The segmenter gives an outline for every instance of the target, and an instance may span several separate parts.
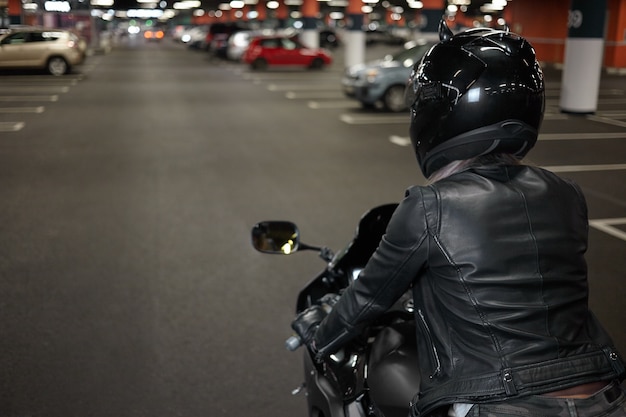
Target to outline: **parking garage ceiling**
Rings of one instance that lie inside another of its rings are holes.
[[[481,10],[485,4],[489,5],[496,0],[463,0],[466,5],[467,10],[465,12],[466,14],[471,16],[483,14]],[[115,8],[119,10],[124,10],[138,8],[142,8],[141,4],[141,0],[115,0]],[[228,3],[228,0],[200,0],[202,4],[201,8],[208,10],[217,9],[220,4],[224,3]],[[406,6],[406,0],[386,0],[395,5]],[[167,7],[172,7],[177,0],[163,0],[167,2]],[[446,2],[451,4],[462,1],[462,0],[449,0]],[[261,2],[266,0],[257,0]]]

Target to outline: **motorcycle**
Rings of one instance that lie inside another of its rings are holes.
[[[418,365],[412,297],[408,291],[396,304],[374,323],[363,329],[360,335],[321,363],[316,362],[307,348],[304,353],[304,384],[293,393],[305,391],[309,417],[407,417],[411,400],[419,390],[420,378]],[[263,253],[288,255],[305,250],[315,250],[327,264],[297,295],[296,314],[315,304],[320,305],[328,312],[337,301],[343,291],[354,282],[379,244],[397,204],[388,204],[372,208],[361,217],[353,239],[337,254],[327,247],[311,246],[301,242],[298,226],[291,221],[262,221],[254,226],[251,234],[253,247]],[[286,349],[293,351],[302,345],[297,335],[286,340]]]

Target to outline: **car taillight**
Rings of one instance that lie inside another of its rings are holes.
[[[71,40],[69,40],[67,44],[68,48],[73,48],[77,47],[77,43],[75,41]]]

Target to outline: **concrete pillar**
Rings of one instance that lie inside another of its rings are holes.
[[[565,55],[560,103],[561,112],[584,114],[593,113],[597,110],[597,102],[603,57],[606,10],[606,0],[571,0],[568,22],[568,36],[565,46]]]
[[[347,22],[345,36],[345,66],[349,67],[353,65],[364,63],[365,51],[365,33],[363,29],[364,19],[362,8],[363,5],[362,0],[349,0],[348,6],[346,8],[346,14]]]
[[[303,23],[303,32],[301,38],[303,44],[310,48],[319,48],[319,33],[317,25],[319,10],[319,4],[317,0],[303,0],[301,8]]]

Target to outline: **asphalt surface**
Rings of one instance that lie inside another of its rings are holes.
[[[167,41],[160,44],[124,43],[106,55],[94,55],[71,75],[55,78],[34,73],[23,75],[11,72],[0,73],[0,417],[202,417],[234,416],[279,417],[305,415],[305,396],[289,394],[301,381],[301,354],[284,351],[297,292],[324,264],[313,252],[284,257],[261,255],[250,247],[249,230],[256,221],[270,219],[296,220],[307,243],[327,245],[338,251],[351,237],[360,215],[372,206],[401,199],[407,186],[424,181],[406,144],[407,116],[366,111],[341,96],[342,50],[336,51],[334,66],[323,71],[275,70],[253,74],[240,64],[209,60],[206,55]],[[530,159],[579,182],[587,195],[591,220],[589,262],[592,308],[609,329],[621,351],[626,353],[626,312],[623,307],[626,264],[626,78],[603,74],[597,114],[588,117],[567,115],[558,111],[560,70],[547,68],[548,109],[539,142]],[[381,56],[384,47],[368,48],[368,57]]]

